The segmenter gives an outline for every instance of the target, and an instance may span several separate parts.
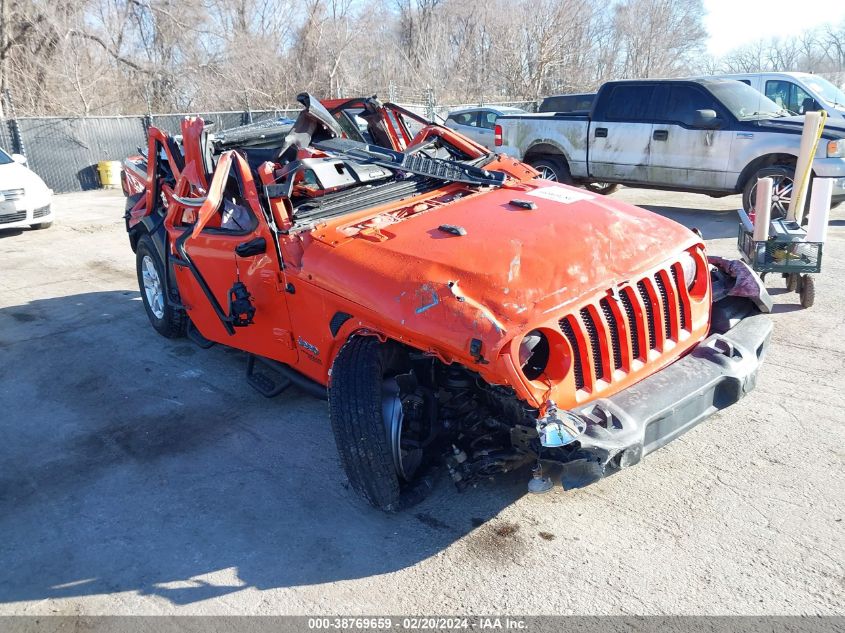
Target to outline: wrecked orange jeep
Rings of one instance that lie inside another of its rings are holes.
[[[579,189],[538,179],[537,171],[392,104],[382,104],[374,98],[323,102],[303,93],[297,121],[277,120],[215,133],[198,118],[185,118],[179,137],[150,128],[147,151],[125,163],[126,221],[144,306],[153,327],[165,337],[187,336],[203,348],[219,343],[247,352],[247,380],[264,396],[273,397],[292,385],[329,401],[329,415],[343,468],[353,488],[375,507],[391,511],[413,503],[429,489],[434,473],[446,469],[460,488],[523,466],[534,466],[528,489],[541,493],[552,486],[542,467],[555,463],[565,489],[582,486],[634,464],[718,410],[731,405],[752,389],[772,328],[762,311],[769,301],[753,273],[733,262],[709,263],[700,237],[681,225],[644,210]]]

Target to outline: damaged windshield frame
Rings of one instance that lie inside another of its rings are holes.
[[[293,230],[305,230],[320,220],[352,213],[383,204],[398,202],[457,182],[469,186],[501,186],[506,178],[505,173],[485,170],[481,166],[492,158],[490,151],[474,158],[437,134],[400,152],[383,144],[367,143],[358,118],[368,123],[367,134],[400,147],[407,145],[413,138],[405,117],[424,128],[435,124],[393,103],[382,104],[374,99],[353,99],[327,110],[320,104],[313,109],[314,99],[303,95],[305,108],[298,117],[278,154],[284,172],[276,183],[265,187],[268,198],[285,197],[291,202]],[[318,187],[313,196],[296,194],[300,174],[308,174],[307,178]],[[326,155],[300,159],[292,155],[294,150],[313,149]],[[448,156],[436,155],[442,149]],[[386,114],[392,115],[386,122]]]

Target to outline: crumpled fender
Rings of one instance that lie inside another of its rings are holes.
[[[741,260],[731,260],[716,256],[708,256],[708,262],[717,269],[712,282],[713,303],[715,303],[727,297],[742,297],[750,299],[762,313],[770,313],[773,305],[772,299],[766,289],[760,276]]]

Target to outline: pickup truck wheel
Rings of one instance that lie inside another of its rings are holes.
[[[185,312],[173,306],[166,296],[164,282],[163,267],[152,241],[148,235],[143,235],[138,242],[136,250],[136,268],[140,292],[146,312],[152,326],[158,333],[167,338],[178,338],[184,336],[186,327],[187,319]]]
[[[584,188],[591,192],[603,195],[609,195],[618,190],[620,184],[601,182],[596,182],[592,183],[588,183],[584,184]]]
[[[773,181],[773,193],[771,211],[771,219],[781,219],[786,217],[793,191],[794,181],[794,167],[776,165],[759,169],[751,177],[747,182],[743,191],[743,208],[749,214],[753,211],[756,198],[757,180],[769,176]]]
[[[563,162],[548,158],[532,159],[528,161],[528,164],[541,173],[539,178],[571,185],[573,181],[567,165]]]
[[[331,423],[342,467],[353,489],[375,508],[387,511],[395,511],[413,504],[422,497],[421,485],[428,485],[424,478],[417,477],[422,461],[422,449],[407,439],[403,427],[404,414],[397,381],[389,375],[388,348],[373,337],[357,336],[350,339],[339,352],[333,364],[328,398]]]

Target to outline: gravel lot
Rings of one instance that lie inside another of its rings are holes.
[[[843,571],[845,351],[845,207],[835,210],[815,307],[803,311],[778,277],[768,281],[776,303],[774,340],[755,393],[630,469],[584,490],[535,497],[525,494],[526,474],[514,475],[459,495],[445,477],[431,498],[407,513],[391,517],[366,508],[344,484],[324,406],[294,388],[268,401],[245,384],[243,355],[219,346],[205,352],[187,341],[163,340],[148,324],[138,294],[132,255],[122,226],[123,197],[113,191],[57,196],[57,221],[49,231],[0,231],[0,582],[0,614],[318,614],[502,613],[519,614],[845,614]],[[615,195],[703,230],[712,253],[734,255],[737,200],[626,189]]]

